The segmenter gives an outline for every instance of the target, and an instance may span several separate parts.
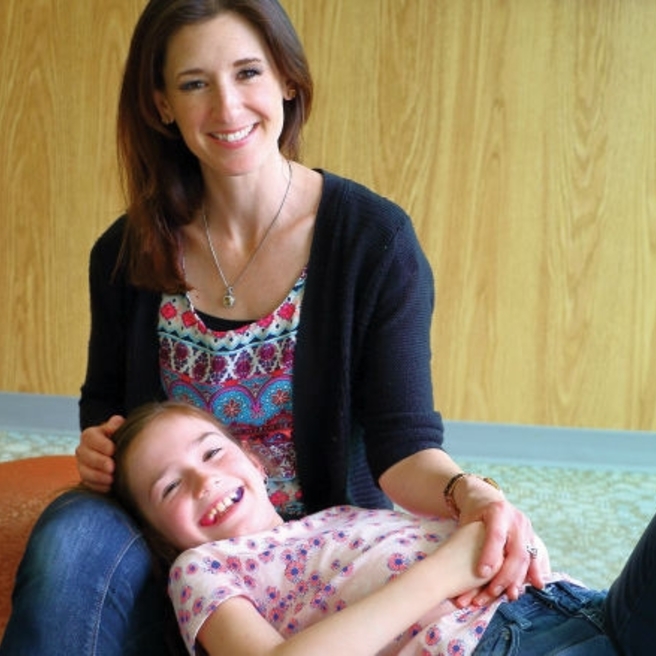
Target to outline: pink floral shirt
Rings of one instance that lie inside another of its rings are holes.
[[[357,601],[433,551],[456,528],[453,521],[421,518],[390,510],[370,510],[345,506],[328,509],[256,535],[208,543],[185,552],[176,561],[170,571],[169,590],[182,634],[190,653],[194,653],[197,634],[204,621],[221,603],[235,596],[247,597],[267,621],[286,637]],[[441,603],[436,599],[436,607],[379,653],[405,655],[469,654],[474,650],[501,600],[482,608],[459,610],[450,602]]]

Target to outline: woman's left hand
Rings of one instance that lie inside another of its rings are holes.
[[[503,561],[497,573],[484,588],[470,591],[460,596],[456,601],[457,605],[462,607],[473,604],[483,606],[504,593],[512,600],[517,599],[521,593],[525,584],[529,583],[538,589],[544,587],[544,579],[550,572],[549,556],[545,545],[533,530],[530,520],[520,511],[504,498],[489,501],[477,500],[461,508],[460,521],[461,526],[473,521],[482,521],[486,529],[486,536],[478,566],[478,573],[485,578],[485,571],[495,571],[499,562]]]

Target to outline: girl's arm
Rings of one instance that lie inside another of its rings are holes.
[[[530,520],[504,497],[503,493],[475,477],[465,477],[456,488],[455,500],[460,511],[459,524],[463,526],[473,521],[482,521],[486,527],[486,539],[477,568],[477,574],[491,582],[481,590],[473,589],[460,596],[457,602],[460,606],[485,605],[505,592],[511,600],[518,598],[522,586],[526,581],[538,588],[544,587],[544,581],[550,570],[547,549],[533,530]],[[437,449],[427,449],[406,458],[388,469],[379,480],[381,487],[394,502],[412,513],[427,516],[450,516],[450,511],[446,506],[442,492],[449,479],[461,470],[445,452]],[[539,545],[538,559],[529,559],[525,545]],[[489,571],[499,559],[503,559],[503,566],[495,570],[496,574],[493,578],[489,576]],[[425,490],[433,490],[433,494],[427,494]]]
[[[307,628],[286,640],[262,617],[248,600],[238,597],[226,601],[208,618],[199,631],[198,639],[210,656],[320,656],[337,653],[341,656],[369,656],[384,647],[432,608],[470,588],[486,583],[474,573],[485,533],[482,522],[475,522],[459,529],[432,554],[363,599]]]

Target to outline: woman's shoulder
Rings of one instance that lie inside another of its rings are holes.
[[[118,252],[122,244],[127,221],[127,215],[122,215],[106,228],[97,239],[93,247],[94,251],[104,252],[113,251]]]
[[[393,258],[395,253],[406,253],[414,259],[421,249],[411,218],[400,205],[357,182],[325,171],[320,171],[324,177],[323,191],[315,224],[314,255],[324,257],[342,257],[353,263],[365,261],[371,264],[380,261],[380,257]]]
[[[122,215],[111,224],[105,230],[97,239],[91,249],[89,263],[91,275],[98,281],[111,281],[125,283],[125,268],[122,264],[121,258],[126,222],[126,216]]]
[[[392,222],[405,221],[409,219],[408,214],[399,204],[375,191],[361,183],[351,179],[343,177],[325,170],[319,170],[323,177],[324,185],[321,204],[324,208],[338,208],[351,218],[359,216],[365,218],[373,216],[378,216],[379,220]]]

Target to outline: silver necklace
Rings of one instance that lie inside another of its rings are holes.
[[[222,299],[223,307],[230,309],[235,305],[236,301],[234,290],[247,271],[264,244],[272,229],[279,217],[286,201],[292,182],[292,169],[291,162],[287,159],[288,169],[288,182],[281,202],[268,228],[259,243],[253,251],[245,265],[232,283],[229,283],[223,271],[218,259],[210,234],[206,214],[205,207],[202,208],[202,216],[206,238],[213,260],[222,282],[225,287],[225,292]]]

